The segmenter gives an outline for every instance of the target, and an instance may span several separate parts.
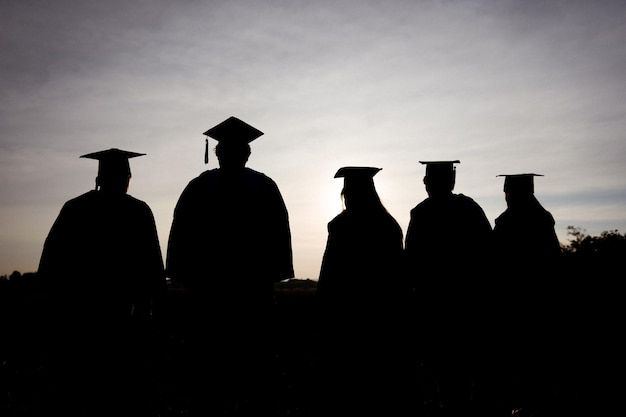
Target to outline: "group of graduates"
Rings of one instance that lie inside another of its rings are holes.
[[[469,196],[454,193],[456,161],[426,161],[425,186],[429,196],[412,210],[406,237],[377,194],[373,178],[382,168],[356,166],[340,168],[334,177],[343,179],[344,210],[328,223],[328,238],[322,261],[316,296],[315,367],[310,374],[315,416],[398,415],[503,416],[553,407],[556,372],[550,331],[548,282],[559,262],[561,249],[554,228],[554,219],[534,197],[533,174],[505,175],[504,186],[507,208],[491,225],[481,207]],[[50,312],[51,388],[44,403],[51,411],[73,416],[120,415],[159,415],[159,405],[145,359],[146,352],[154,352],[153,339],[142,336],[147,324],[163,320],[168,278],[186,291],[186,337],[179,382],[189,389],[191,415],[276,415],[275,361],[274,284],[294,277],[288,211],[276,183],[268,176],[245,166],[251,153],[250,143],[264,133],[233,116],[207,131],[206,163],[209,137],[218,141],[215,151],[220,167],[206,171],[190,181],[179,197],[173,216],[165,262],[162,256],[153,215],[147,204],[126,193],[131,176],[129,158],[144,155],[114,148],[82,156],[99,160],[96,188],[65,203],[45,240],[38,273],[49,284],[55,300]]]
[[[424,181],[428,197],[411,210],[409,226],[405,238],[398,223],[384,207],[376,191],[373,178],[381,169],[373,167],[342,167],[335,176],[344,178],[343,194],[345,209],[328,224],[328,238],[317,289],[321,310],[320,347],[323,388],[322,415],[358,415],[370,411],[382,415],[509,416],[515,411],[518,415],[534,415],[540,410],[546,415],[558,415],[562,406],[556,392],[559,386],[557,338],[553,338],[551,283],[560,261],[561,248],[555,232],[553,216],[534,197],[534,174],[505,175],[504,187],[507,208],[496,220],[493,228],[481,207],[469,196],[454,193],[456,161],[419,161],[427,166]],[[357,387],[350,396],[345,394],[348,385]]]

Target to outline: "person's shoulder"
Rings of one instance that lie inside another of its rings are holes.
[[[95,190],[90,190],[71,199],[67,202],[71,202],[82,201],[87,200],[95,198],[98,194],[99,193]]]
[[[97,191],[93,190],[89,191],[68,200],[64,203],[64,208],[70,208],[80,206],[86,204],[88,204],[93,201],[97,198]]]
[[[554,225],[555,221],[554,217],[551,212],[544,208],[541,204],[537,203],[537,205],[533,206],[533,210],[529,210],[529,216],[533,217],[535,221]]]
[[[248,178],[253,178],[259,180],[274,183],[273,179],[266,174],[248,167],[246,167],[245,170],[246,174]]]
[[[245,167],[244,170],[248,175],[252,175],[267,176],[267,175],[259,171],[249,167]]]
[[[457,193],[459,194],[453,194],[454,199],[463,204],[469,206],[476,207],[480,207],[479,205],[474,198],[471,197],[462,193]]]
[[[206,170],[190,180],[185,187],[185,192],[188,193],[194,189],[203,188],[216,181],[219,175],[219,169],[215,168],[214,169]]]
[[[461,193],[455,193],[451,195],[454,196],[452,197],[458,200],[461,201],[473,202],[474,200],[473,198],[465,194]]]
[[[154,216],[152,210],[148,203],[140,199],[128,194],[127,193],[124,197],[125,205],[129,213],[134,213],[134,215],[145,218]]]
[[[263,190],[269,193],[276,193],[280,194],[279,188],[277,183],[269,176],[262,172],[257,171],[253,169],[245,167],[246,177],[246,181],[254,188]]]
[[[148,205],[145,201],[133,196],[129,194],[125,194],[125,196],[124,197],[128,204],[130,204],[143,207],[148,207]]]
[[[433,200],[431,198],[427,197],[415,205],[410,211],[411,213],[418,212],[426,208],[431,204]]]
[[[193,178],[189,181],[189,184],[194,184],[203,181],[209,180],[218,176],[219,172],[219,168],[214,168],[201,172],[197,177]]]
[[[349,212],[348,212],[344,210],[338,214],[328,222],[328,228],[334,228],[339,227],[347,221],[349,220]]]
[[[506,209],[502,212],[494,219],[494,223],[496,224],[500,224],[507,221],[510,217],[511,212],[510,211],[509,209]]]

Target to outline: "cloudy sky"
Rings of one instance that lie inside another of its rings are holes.
[[[424,167],[417,161],[458,159],[456,191],[475,198],[492,222],[505,208],[501,174],[532,172],[546,175],[535,180],[536,196],[555,217],[558,236],[567,243],[567,226],[580,227],[593,236],[608,230],[626,230],[626,1],[490,0],[326,0],[174,1],[3,0],[0,4],[0,222],[0,274],[36,271],[45,237],[64,202],[93,188],[97,163],[79,155],[113,147],[148,154],[131,160],[133,176],[129,193],[147,202],[153,209],[164,255],[174,207],[186,183],[206,169],[218,166],[213,155],[205,166],[203,131],[234,114],[266,133],[253,144],[249,167],[266,173],[278,183],[290,212],[296,277],[317,279],[327,235],[326,223],[341,211],[341,180],[332,178],[339,166],[364,165],[384,168],[375,178],[381,199],[406,232],[410,209],[426,197],[422,181]]]

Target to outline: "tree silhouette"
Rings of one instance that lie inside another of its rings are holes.
[[[623,328],[623,306],[621,278],[623,274],[623,260],[626,253],[626,234],[622,234],[617,230],[603,231],[600,235],[594,236],[590,235],[582,228],[568,226],[569,244],[563,246],[563,268],[560,292],[560,301],[554,306],[560,310],[562,339],[561,344],[563,357],[578,359],[563,366],[561,391],[567,393],[566,403],[576,403],[578,398],[584,399],[579,408],[585,413],[598,415],[602,410],[609,411],[617,408],[622,387],[613,376],[623,373],[623,354],[624,344],[619,329]]]
[[[579,257],[586,257],[595,256],[605,258],[609,258],[620,257],[626,253],[626,234],[620,234],[618,230],[603,231],[599,236],[591,236],[586,233],[586,230],[578,227],[568,226],[567,228],[568,234],[571,238],[568,245],[562,245],[564,253],[571,255],[575,255]]]

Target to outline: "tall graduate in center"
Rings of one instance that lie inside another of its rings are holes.
[[[264,133],[236,117],[230,117],[203,133],[217,142],[215,151],[220,167],[208,170],[191,180],[183,191],[175,208],[167,252],[166,270],[170,279],[188,289],[191,312],[189,366],[193,412],[206,413],[237,409],[238,415],[266,415],[272,412],[273,351],[272,320],[274,283],[294,277],[290,228],[287,208],[277,185],[270,177],[246,166],[251,152],[250,143]]]

